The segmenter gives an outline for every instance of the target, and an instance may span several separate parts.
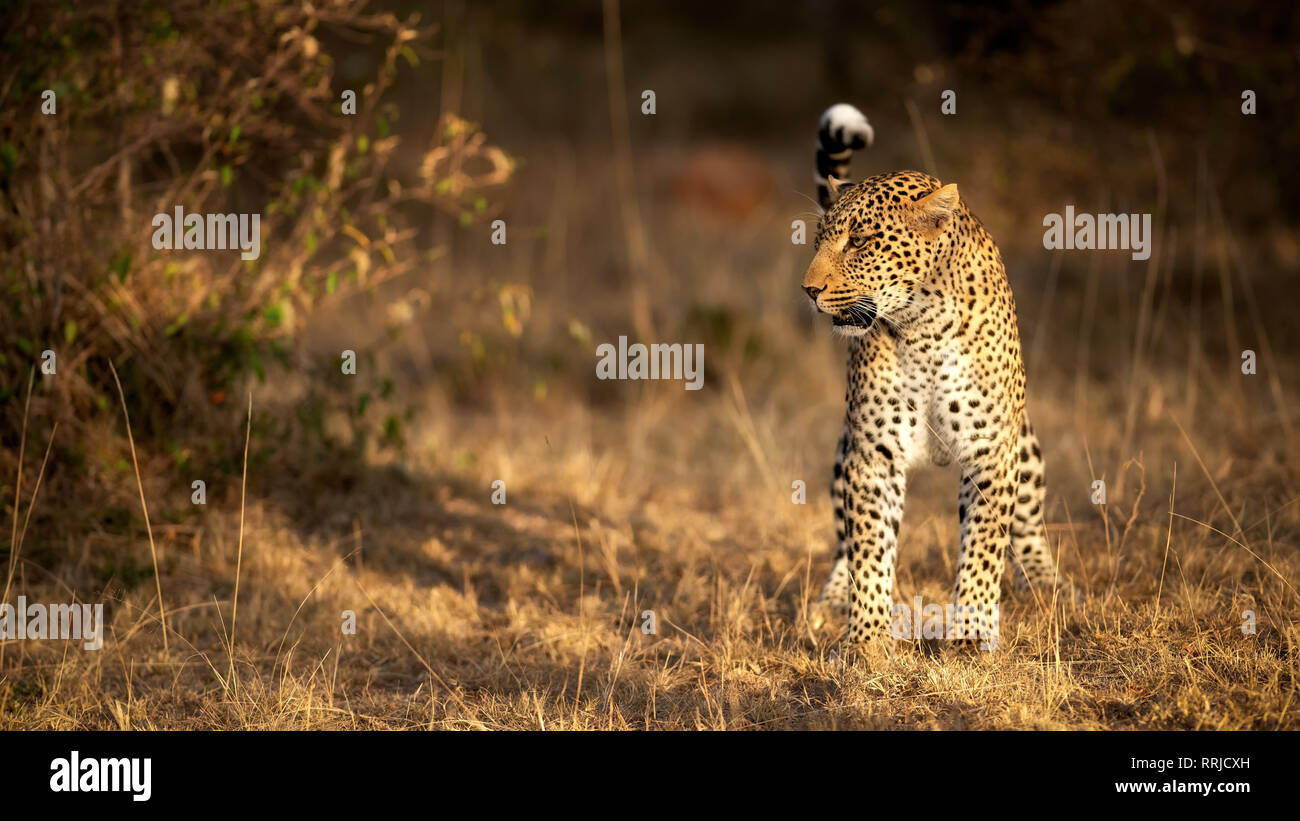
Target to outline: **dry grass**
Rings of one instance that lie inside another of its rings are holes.
[[[973,657],[907,641],[848,653],[803,618],[831,563],[829,467],[842,416],[843,346],[807,316],[797,282],[810,249],[790,245],[790,220],[811,210],[805,197],[813,123],[784,123],[751,149],[773,178],[756,202],[723,208],[666,184],[698,146],[632,122],[635,152],[613,151],[605,136],[510,146],[528,160],[508,198],[509,246],[458,234],[441,260],[314,316],[293,356],[313,366],[256,385],[252,419],[211,431],[237,453],[252,438],[245,483],[239,465],[175,468],[164,453],[139,451],[140,486],[153,522],[142,519],[134,472],[111,467],[132,453],[121,418],[95,432],[87,468],[122,488],[113,500],[36,496],[33,530],[14,522],[13,592],[34,601],[105,600],[111,630],[99,653],[61,642],[0,641],[0,729],[288,729],[1299,728],[1300,444],[1293,437],[1296,363],[1289,305],[1265,291],[1298,257],[1290,233],[1236,235],[1209,181],[1140,133],[1127,185],[1159,193],[1160,254],[1140,268],[1121,255],[1075,254],[1053,260],[1040,248],[1039,219],[1068,201],[1107,203],[1087,148],[1033,138],[1058,127],[1023,111],[1013,133],[970,118],[944,122],[898,105],[877,118],[876,168],[916,167],[930,153],[1000,241],[1011,272],[1030,369],[1030,409],[1048,459],[1048,521],[1064,573],[1086,594],[1077,606],[1006,594],[999,651]],[[319,451],[279,437],[268,421],[291,419],[311,380],[326,382],[341,349],[371,352],[398,376],[395,394],[374,404],[417,407],[402,450]],[[895,599],[948,600],[956,559],[955,473],[934,468],[911,476]],[[706,389],[687,393],[679,383],[601,383],[594,378],[594,347],[640,326],[654,327],[660,341],[706,343]],[[675,63],[654,76],[663,99],[679,99],[735,79]],[[610,204],[612,157],[635,162],[642,208],[621,213]],[[14,509],[29,510],[38,453],[53,433],[31,430]],[[208,505],[189,505],[190,479],[209,478]],[[1260,351],[1259,375],[1240,374],[1240,348]],[[1108,505],[1090,504],[1094,479],[1107,481]],[[772,76],[792,72],[798,56],[781,53]],[[491,504],[492,482],[506,481],[508,504]],[[792,481],[806,481],[808,504],[791,503]],[[602,65],[600,43],[573,65]],[[347,610],[357,614],[357,635],[340,632]],[[645,610],[655,611],[657,635],[641,632]],[[1257,633],[1242,633],[1245,610],[1257,614]],[[626,248],[643,231],[647,248]]]
[[[802,618],[828,567],[831,532],[825,477],[839,418],[837,344],[805,329],[794,311],[785,326],[767,326],[772,344],[798,339],[797,366],[746,365],[724,353],[709,363],[709,389],[694,395],[671,383],[618,386],[615,401],[588,402],[568,385],[532,402],[509,390],[469,407],[452,403],[441,388],[425,388],[406,457],[308,469],[287,455],[252,483],[242,532],[240,500],[232,492],[187,523],[155,523],[172,649],[164,650],[153,583],[109,584],[111,634],[102,651],[91,653],[55,642],[8,642],[0,686],[4,728],[917,728],[1295,728],[1297,513],[1286,449],[1245,440],[1250,400],[1220,388],[1217,417],[1184,437],[1164,400],[1176,389],[1152,376],[1140,404],[1137,454],[1115,453],[1123,432],[1117,420],[1125,399],[1108,384],[1091,386],[1089,407],[1076,407],[1062,378],[1034,392],[1033,412],[1049,455],[1053,533],[1065,571],[1087,595],[1077,608],[1007,595],[998,653],[971,658],[907,643],[837,659],[834,631],[812,633]],[[896,597],[946,601],[955,559],[954,476],[934,469],[912,479]],[[58,577],[22,560],[15,586],[33,600],[95,590],[95,556],[110,544],[148,566],[148,543],[135,532],[70,538]],[[1110,480],[1110,505],[1102,510],[1087,503],[1093,474]],[[792,480],[809,483],[809,504],[791,504]],[[508,504],[490,504],[490,483],[506,480]],[[357,636],[339,632],[344,610],[358,614]],[[1241,612],[1258,613],[1258,633],[1243,635]],[[658,635],[640,630],[645,609],[657,614]],[[232,642],[235,585],[239,590],[239,643]],[[178,493],[146,478],[151,497]]]

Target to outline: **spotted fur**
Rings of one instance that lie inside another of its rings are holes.
[[[908,471],[922,462],[957,463],[961,473],[958,503],[960,546],[954,601],[958,615],[999,602],[1005,555],[1009,555],[1020,587],[1057,585],[1057,571],[1044,531],[1044,468],[1040,446],[1025,414],[1025,379],[1014,302],[999,251],[990,235],[959,198],[957,189],[921,172],[879,174],[854,185],[827,173],[823,214],[815,239],[816,253],[802,281],[805,291],[839,334],[850,337],[845,422],[837,449],[831,488],[838,541],[834,566],[822,592],[819,611],[847,613],[849,642],[887,635],[892,607],[896,556]],[[957,637],[987,626],[958,618]],[[840,151],[838,172],[847,172],[848,157]],[[823,116],[822,134],[836,109]]]

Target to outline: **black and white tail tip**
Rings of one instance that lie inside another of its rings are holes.
[[[831,106],[823,114],[820,121],[814,178],[817,189],[819,202],[823,209],[829,209],[833,203],[840,185],[848,178],[849,166],[853,151],[870,146],[874,139],[874,133],[864,114],[852,105],[842,103]]]

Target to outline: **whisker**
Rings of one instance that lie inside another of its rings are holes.
[[[820,203],[802,191],[795,191],[801,196],[806,199],[818,209],[816,214],[818,221],[824,213]]]

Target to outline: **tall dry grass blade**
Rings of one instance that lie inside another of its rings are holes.
[[[168,634],[165,616],[165,607],[162,594],[156,547],[152,532],[140,471],[129,418],[129,413],[121,383],[111,358],[109,364],[119,395],[123,410],[131,454],[150,547],[160,613],[160,622],[163,635],[164,655],[169,654]]]
[[[422,665],[432,680],[436,682],[446,690],[451,697],[455,699],[462,709],[468,714],[472,712],[460,694],[458,689],[452,687],[433,669],[423,655],[419,653],[378,605],[358,579],[353,578],[353,582],[361,591],[369,603],[380,615],[393,632]]]
[[[779,485],[766,454],[759,440],[760,436],[747,402],[742,386],[734,371],[727,371],[731,402],[729,408],[729,416],[738,434],[760,470],[768,486],[775,490]]]
[[[1173,513],[1175,517],[1195,523],[1217,534],[1222,536],[1243,549],[1250,555],[1258,561],[1267,569],[1279,578],[1297,598],[1300,598],[1300,593],[1285,576],[1246,544],[1221,530],[1212,526],[1208,523],[1183,514]]]
[[[588,646],[588,637],[586,631],[584,603],[585,599],[585,560],[583,544],[581,538],[579,525],[576,518],[576,511],[571,498],[569,504],[575,536],[579,551],[579,575],[578,612],[579,630],[582,637],[582,656],[579,666],[574,705],[573,726],[577,728],[578,712],[581,704],[580,700],[584,677]]]
[[[1120,448],[1118,454],[1122,459],[1129,455],[1137,428],[1139,400],[1146,394],[1147,371],[1145,351],[1147,337],[1154,311],[1154,296],[1162,264],[1173,265],[1174,252],[1165,253],[1164,248],[1176,249],[1176,229],[1166,229],[1168,188],[1164,160],[1154,133],[1148,130],[1147,135],[1157,182],[1157,203],[1154,224],[1147,240],[1154,245],[1147,263],[1135,332],[1133,338],[1130,381]],[[1126,475],[1122,470],[1116,478],[1115,491],[1122,494],[1125,488]],[[1158,236],[1162,241],[1156,242]]]
[[[1113,572],[1108,595],[1114,592],[1118,581],[1119,571],[1123,556],[1123,551],[1129,535],[1137,520],[1142,499],[1146,493],[1145,470],[1140,451],[1138,459],[1131,459],[1122,466],[1120,470],[1121,475],[1126,475],[1130,464],[1138,467],[1140,484],[1134,500],[1131,506],[1129,517],[1125,522],[1116,547]]]
[[[21,508],[21,499],[20,495],[22,471],[31,394],[34,383],[35,368],[33,365],[29,378],[27,397],[24,409],[15,491],[13,533],[9,555],[4,592],[0,599],[0,604],[7,601],[30,516],[35,504],[41,481],[57,427],[57,422],[52,431],[33,494],[20,536],[18,528],[18,520]],[[0,643],[0,664],[4,661],[4,645]]]
[[[16,565],[19,553],[25,541],[25,537],[41,486],[43,477],[48,461],[54,439],[58,429],[57,421],[53,427],[42,461],[20,533],[18,537],[17,545],[11,553],[11,568]],[[7,601],[12,579],[12,572],[6,579],[4,594],[0,598],[0,602]]]
[[[1109,590],[1113,589],[1115,579],[1118,573],[1117,555],[1113,549],[1108,511],[1110,506],[1106,501],[1096,505],[1099,509],[1099,514],[1104,528],[1106,545],[1106,552],[1111,568],[1111,585],[1107,586]],[[1085,437],[1084,443],[1085,455],[1091,482],[1095,484],[1098,480],[1093,463],[1089,446]],[[1101,478],[1103,493],[1106,487],[1105,474]]]
[[[1079,429],[1086,429],[1086,424],[1089,417],[1088,409],[1089,401],[1089,380],[1094,318],[1099,288],[1099,280],[1101,255],[1092,254],[1089,260],[1080,324],[1081,331],[1079,335],[1075,353],[1074,410],[1074,425]]]
[[[1042,299],[1040,303],[1039,314],[1026,363],[1026,370],[1031,378],[1038,373],[1038,365],[1042,360],[1044,343],[1046,338],[1045,329],[1056,325],[1051,311],[1063,258],[1062,254],[1053,254]]]
[[[24,409],[23,421],[21,429],[14,502],[14,515],[5,591],[5,595],[0,601],[7,600],[9,587],[13,577],[17,559],[18,529],[18,521],[21,509],[21,491],[22,469],[25,453],[25,445],[31,395],[34,383],[35,365],[29,373],[29,381]]]
[[[251,438],[251,424],[252,394],[250,389],[248,396],[248,406],[246,422],[246,434],[241,481],[241,492],[236,573],[232,605],[232,618],[228,650],[229,662],[229,681],[237,687],[234,656],[235,648],[239,587],[242,564],[242,551],[244,536],[247,467],[249,445]]]
[[[1219,502],[1222,506],[1236,529],[1232,537],[1239,535],[1245,537],[1244,531],[1227,501],[1220,490],[1210,471],[1203,461],[1197,448],[1177,418],[1171,414],[1171,418],[1188,446],[1207,480],[1210,484]]]
[[[277,647],[275,657],[278,661],[289,631],[297,617],[301,612],[308,600],[333,573],[347,562],[350,557],[357,554],[358,550],[355,549],[342,557],[319,579],[302,599],[286,627]]]
[[[1192,263],[1193,270],[1191,296],[1190,315],[1187,325],[1188,341],[1188,356],[1185,380],[1186,389],[1184,403],[1186,415],[1194,420],[1199,398],[1199,379],[1203,340],[1202,319],[1202,290],[1204,274],[1204,259],[1206,194],[1208,167],[1204,149],[1198,156],[1196,183],[1193,250]]]
[[[631,314],[635,331],[642,340],[652,340],[655,336],[646,281],[648,273],[649,249],[636,195],[635,174],[632,160],[624,72],[619,0],[603,0],[604,50],[608,98],[614,152],[616,185],[630,272]]]
[[[1176,470],[1177,466],[1175,461],[1171,484],[1168,525],[1166,542],[1157,594],[1154,605],[1152,627],[1157,626],[1159,615],[1159,608],[1169,551],[1171,544],[1173,520],[1175,516],[1174,507],[1176,488]]]
[[[1224,259],[1230,262],[1240,280],[1252,323],[1265,359],[1269,361],[1277,361],[1265,323],[1262,318],[1258,302],[1240,250],[1230,229],[1216,190],[1210,186],[1208,196],[1208,205],[1213,213],[1224,247]],[[1294,449],[1296,438],[1293,420],[1293,403],[1287,400],[1277,368],[1267,368],[1268,382],[1288,449]],[[1231,355],[1236,356],[1235,350]]]
[[[924,125],[919,108],[913,100],[907,99],[905,104],[913,130],[917,140],[925,171],[932,176],[938,177],[937,167],[927,131]]]

